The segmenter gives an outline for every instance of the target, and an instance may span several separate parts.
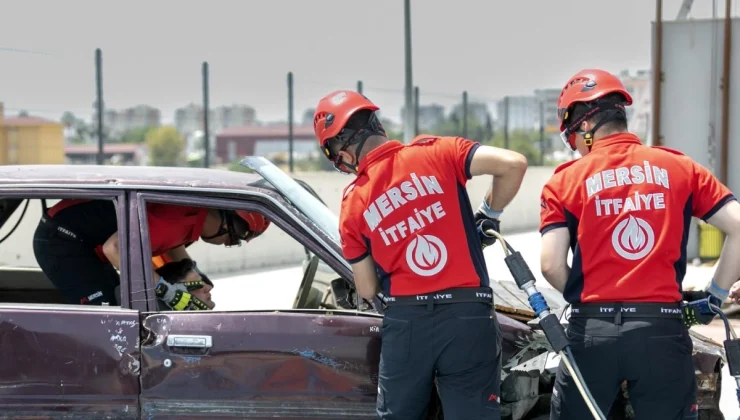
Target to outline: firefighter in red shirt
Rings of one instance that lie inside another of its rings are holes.
[[[44,212],[34,235],[33,245],[36,258],[42,271],[67,299],[71,303],[98,305],[104,302],[112,304],[117,301],[114,291],[119,284],[120,256],[117,212],[113,200],[69,200],[61,201],[49,209],[44,205]],[[170,262],[177,262],[190,258],[185,247],[199,238],[209,243],[229,246],[238,244],[241,240],[248,241],[262,234],[269,226],[269,221],[257,212],[233,211],[157,203],[147,203],[147,222],[152,256],[165,255]],[[177,310],[200,310],[213,308],[212,302],[203,302],[192,295],[207,296],[213,284],[197,267],[193,261],[193,267],[204,284],[194,282],[182,283],[175,279],[161,278],[156,271],[152,274],[157,282],[155,291],[158,297],[167,307]]]
[[[575,359],[593,396],[603,412],[607,413],[623,381],[627,381],[630,401],[638,418],[671,419],[698,418],[697,388],[692,359],[692,342],[682,314],[687,306],[681,300],[693,300],[697,294],[719,306],[728,297],[729,289],[740,274],[740,209],[732,193],[706,169],[678,151],[642,145],[638,137],[628,132],[625,106],[631,105],[632,98],[618,78],[602,70],[586,69],[573,76],[562,89],[558,105],[558,114],[564,143],[583,157],[559,166],[541,192],[542,272],[547,281],[561,293],[572,308],[567,331]],[[681,284],[686,270],[686,248],[692,216],[701,218],[728,234],[715,277],[704,292],[682,292]],[[551,405],[551,419],[587,419],[591,416],[572,379],[561,364],[557,377]],[[709,323],[715,315],[704,300],[705,304],[689,314],[694,321]],[[569,248],[573,252],[572,267],[567,262]]]
[[[369,301],[381,291],[385,305],[377,405],[379,419],[421,420],[429,401],[436,380],[446,419],[499,419],[501,353],[500,330],[492,309],[492,293],[476,224],[499,231],[498,217],[518,191],[527,167],[526,159],[518,153],[479,144],[459,137],[418,136],[409,146],[388,138],[375,113],[379,108],[361,94],[351,91],[336,91],[321,99],[314,115],[314,127],[321,149],[340,172],[356,174],[356,178],[344,191],[340,217],[340,231],[344,256],[351,263],[358,294]],[[489,191],[478,213],[474,215],[465,187],[471,177],[485,174],[493,175],[495,188]],[[493,244],[493,238],[484,238],[484,245]]]

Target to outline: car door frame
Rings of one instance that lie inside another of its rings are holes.
[[[87,318],[84,322],[91,326],[92,331],[76,328],[74,324],[64,324],[73,328],[72,338],[81,340],[69,344],[73,349],[76,345],[78,355],[72,358],[72,363],[77,363],[80,372],[86,371],[85,360],[92,364],[96,352],[110,352],[111,342],[125,339],[128,349],[121,347],[117,373],[113,375],[122,381],[117,384],[111,384],[111,389],[119,389],[122,394],[74,394],[75,386],[50,399],[48,387],[36,395],[1,395],[0,400],[5,402],[5,414],[11,415],[12,406],[18,407],[16,415],[54,416],[63,413],[80,418],[100,418],[113,415],[119,418],[138,418],[140,389],[139,373],[140,355],[138,342],[140,336],[139,311],[131,308],[130,301],[127,295],[130,267],[128,248],[130,243],[128,236],[119,234],[121,295],[118,307],[46,304],[42,307],[31,304],[0,304],[0,308],[6,310],[18,319],[26,318],[26,326],[30,328],[37,322],[31,318],[38,314],[41,319],[56,312],[57,318],[65,316]],[[118,230],[129,231],[127,193],[125,189],[94,186],[82,188],[50,184],[34,184],[5,185],[0,188],[0,196],[9,198],[40,199],[114,199],[116,204]],[[35,331],[33,335],[38,345],[44,345],[45,333]],[[100,340],[91,340],[90,336],[98,333],[99,328]],[[79,349],[87,348],[91,355],[82,355]],[[54,339],[46,344],[52,348],[56,347]],[[17,323],[12,330],[20,329]],[[61,330],[52,334],[64,334]],[[116,319],[117,314],[126,316]],[[129,357],[124,363],[124,354]],[[133,379],[123,380],[132,375]],[[96,317],[92,321],[88,317]],[[10,317],[7,322],[14,321]]]
[[[157,191],[134,191],[131,196],[135,203],[139,226],[139,235],[142,255],[151,255],[150,239],[145,207],[147,202],[154,202],[177,205],[217,208],[225,208],[259,212],[265,214],[274,224],[292,237],[303,246],[309,249],[340,276],[352,282],[352,272],[342,261],[337,251],[329,245],[330,241],[319,229],[309,229],[309,221],[296,210],[292,211],[275,194],[247,191],[236,191],[230,194],[223,193],[219,196],[203,196],[202,193],[174,192],[165,193]],[[147,312],[158,312],[158,308],[153,285],[142,287],[146,291],[147,301]],[[152,284],[151,274],[153,270],[151,258],[143,258],[142,265],[143,273],[146,284]],[[130,206],[134,214],[134,202]]]

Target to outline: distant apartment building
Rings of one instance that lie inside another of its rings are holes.
[[[520,96],[509,96],[498,101],[496,105],[497,121],[497,126],[503,129],[506,125],[510,131],[517,130],[535,130],[539,123],[539,111],[537,97],[529,95],[522,95]],[[508,101],[508,113],[507,110],[507,99]]]
[[[28,164],[64,164],[64,133],[63,125],[59,122],[37,117],[26,115],[14,117],[4,117],[4,105],[0,102],[0,164],[5,165]]]
[[[227,128],[254,125],[256,121],[256,112],[254,108],[244,105],[233,105],[229,106],[222,106],[209,109],[209,130],[213,136]],[[196,131],[202,131],[204,122],[204,111],[202,106],[192,103],[184,107],[178,108],[175,112],[174,120],[176,129],[182,134],[186,136]]]
[[[118,137],[127,131],[132,129],[146,127],[158,127],[161,123],[161,113],[159,109],[146,105],[140,105],[120,110],[110,109],[105,110],[103,116],[103,126],[109,137]],[[97,126],[97,111],[95,111],[92,118],[92,124]]]
[[[543,105],[545,132],[548,133],[559,133],[559,121],[557,115],[557,106],[561,91],[561,88],[550,88],[546,89],[538,89],[533,92],[539,103],[541,101]],[[539,107],[537,111],[539,115]]]

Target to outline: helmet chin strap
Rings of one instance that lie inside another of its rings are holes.
[[[355,156],[355,164],[350,164],[340,158],[339,163],[344,166],[351,170],[352,172],[357,173],[359,164],[359,157],[367,139],[375,133],[369,131],[366,133],[361,133],[362,138],[358,143],[354,154]]]
[[[368,138],[374,135],[380,135],[385,136],[386,134],[382,126],[374,113],[368,121],[367,127],[360,130],[354,135],[360,139],[356,142],[357,146],[354,153],[355,157],[355,164],[348,164],[342,159],[338,160],[338,164],[343,165],[355,173],[358,173],[359,159],[363,148]]]
[[[603,110],[601,111],[603,116],[597,122],[588,132],[580,129],[573,131],[584,138],[584,143],[590,153],[594,140],[594,135],[598,129],[602,127],[605,124],[613,120],[620,115],[624,113],[624,110],[615,105],[612,109]],[[601,108],[595,107],[586,114],[580,119],[579,125],[588,118],[589,114],[593,114],[600,110]]]

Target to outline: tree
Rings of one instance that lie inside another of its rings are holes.
[[[84,120],[77,118],[71,111],[65,111],[59,120],[69,132],[69,136],[68,141],[73,144],[81,144],[87,142],[90,137],[91,133],[90,127],[88,125]]]
[[[73,113],[69,111],[65,111],[67,112],[64,112],[60,119],[61,123],[66,127],[70,128],[74,128],[76,124],[77,120],[77,119]]]
[[[122,143],[143,143],[146,141],[146,137],[149,131],[156,127],[146,126],[144,127],[139,127],[128,130],[122,134],[119,140]]]
[[[164,126],[151,129],[146,135],[146,142],[149,152],[149,164],[155,166],[179,166],[183,164],[185,160],[184,152],[185,148],[185,141],[174,126]]]

